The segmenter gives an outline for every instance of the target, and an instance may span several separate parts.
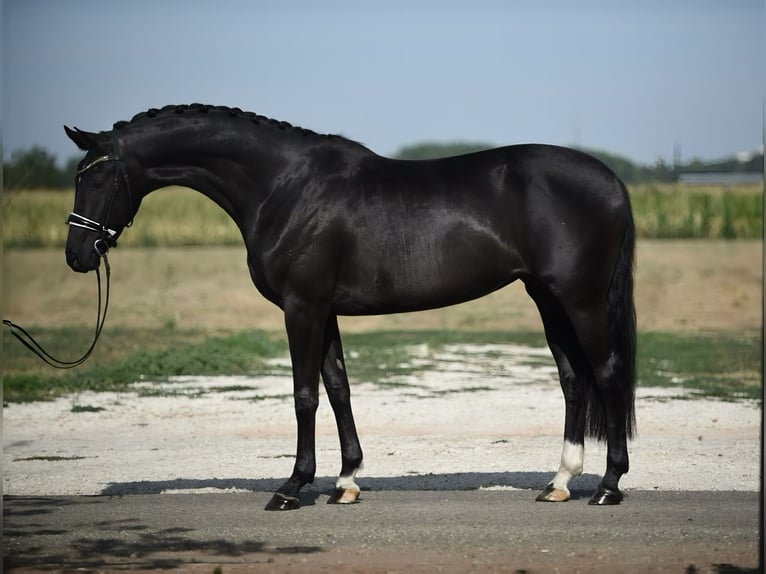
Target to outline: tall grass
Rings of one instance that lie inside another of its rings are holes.
[[[761,186],[699,187],[647,184],[630,189],[638,236],[646,238],[708,238],[712,239],[761,238],[763,221],[763,195]],[[168,188],[145,197],[136,219],[135,226],[125,231],[119,245],[142,246],[241,245],[242,239],[239,230],[223,210],[199,193],[183,188]],[[4,219],[3,239],[7,247],[61,247],[65,242],[68,229],[64,222],[73,204],[73,192],[51,191],[20,191],[5,193],[3,200]]]
[[[72,208],[74,194],[57,191],[37,191],[31,192],[23,191],[13,192],[5,191],[2,195],[3,239],[5,247],[30,247],[61,246],[65,240],[67,231],[65,223],[67,214]]]
[[[119,241],[120,246],[175,246],[242,245],[242,237],[235,224],[223,210],[206,197],[190,189],[170,187],[151,194],[143,200],[133,226],[125,230]],[[62,247],[65,243],[69,227],[65,223],[66,217],[73,207],[74,191],[35,190],[31,191],[5,192],[3,200],[4,219],[3,238],[6,247]]]
[[[649,238],[701,238],[716,239],[761,238],[763,223],[763,187],[757,185],[692,187],[677,185],[661,185],[647,184],[631,189],[631,199],[638,236]]]

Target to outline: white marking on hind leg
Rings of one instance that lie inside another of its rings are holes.
[[[360,487],[356,484],[355,479],[357,472],[362,469],[361,465],[350,473],[346,475],[340,475],[335,484],[335,488],[341,490],[353,490],[360,491]]]
[[[572,443],[565,440],[563,446],[560,467],[552,482],[551,483],[555,489],[566,493],[566,497],[569,498],[570,492],[567,486],[573,477],[581,475],[583,471],[584,453],[584,445]]]
[[[329,502],[332,504],[352,504],[356,502],[359,496],[361,490],[354,480],[357,473],[361,468],[360,466],[347,475],[340,475],[335,484],[335,492],[331,497]]]

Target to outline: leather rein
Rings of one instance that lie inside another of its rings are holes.
[[[118,192],[119,174],[122,174],[128,195],[128,200],[131,200],[126,173],[121,158],[115,153],[99,157],[76,171],[79,180],[80,176],[96,165],[109,161],[116,162],[113,184],[112,190],[99,221],[93,220],[73,212],[69,214],[66,221],[68,225],[96,232],[98,236],[93,244],[93,250],[104,262],[106,281],[102,315],[102,284],[99,266],[95,268],[97,280],[98,302],[96,326],[93,340],[86,352],[78,359],[71,361],[64,361],[53,356],[44,349],[24,328],[9,320],[3,320],[3,324],[9,327],[11,334],[39,358],[52,367],[63,369],[71,369],[84,363],[91,355],[101,334],[106,318],[109,303],[110,285],[110,268],[107,256],[108,250],[112,247],[116,247],[118,232],[108,227],[110,213]],[[132,220],[127,226],[132,225]]]

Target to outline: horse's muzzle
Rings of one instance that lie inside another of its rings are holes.
[[[85,273],[97,269],[100,264],[101,255],[93,247],[89,248],[78,249],[67,246],[66,253],[66,260],[71,269],[78,272]]]

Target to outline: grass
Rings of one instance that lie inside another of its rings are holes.
[[[264,359],[286,353],[286,343],[281,339],[259,331],[228,334],[209,338],[196,331],[181,331],[174,329],[139,329],[117,328],[105,330],[91,359],[84,366],[68,371],[58,371],[45,367],[21,345],[5,336],[3,389],[5,402],[23,402],[49,399],[85,391],[124,391],[129,389],[131,384],[142,379],[161,381],[173,376],[188,375],[252,374],[267,369]],[[67,328],[63,329],[29,329],[53,355],[73,356],[88,344],[92,331],[86,328]]]
[[[14,462],[29,461],[39,461],[52,462],[67,461],[80,460],[86,458],[81,456],[31,456],[29,457],[14,459]]]
[[[343,339],[350,376],[356,380],[375,383],[380,387],[399,388],[409,386],[405,379],[409,375],[415,374],[432,368],[432,361],[422,360],[413,364],[410,348],[426,344],[431,356],[442,350],[445,345],[456,344],[511,344],[538,347],[546,345],[543,333],[528,332],[458,331],[440,330],[438,331],[392,331],[359,333],[345,335]]]
[[[71,407],[70,412],[75,413],[93,413],[100,412],[106,410],[104,407],[100,407],[89,405],[82,405],[76,404]]]
[[[639,338],[638,377],[641,386],[651,386],[689,388],[701,395],[725,399],[744,398],[757,398],[761,396],[761,380],[762,342],[759,332],[733,334],[715,333],[690,334],[672,333],[641,333]]]
[[[761,396],[761,340],[759,332],[733,333],[705,333],[699,334],[647,332],[639,334],[637,365],[638,385],[648,387],[655,386],[691,390],[695,395],[713,397],[730,400],[740,398],[756,399]],[[408,363],[407,347],[427,343],[431,354],[438,353],[447,344],[511,344],[545,348],[546,343],[542,334],[537,332],[519,332],[407,331],[400,332],[365,333],[349,335],[344,338],[344,347],[353,351],[353,358],[347,357],[348,371],[354,379],[375,382],[383,386],[398,387],[396,378],[430,368]],[[544,359],[535,357],[532,362],[536,365],[546,364]],[[467,381],[467,389],[482,390],[482,387],[473,387]],[[552,357],[546,362],[553,367]]]
[[[762,237],[763,219],[763,186],[715,186],[687,187],[676,185],[652,185],[648,184],[631,189],[631,198],[638,237],[666,239],[687,238],[723,239],[758,238]]]
[[[242,238],[237,227],[224,211],[209,199],[190,189],[169,188],[145,197],[135,220],[135,226],[118,241],[121,246],[146,246],[242,245]],[[74,191],[34,190],[34,191],[5,192],[3,202],[4,217],[3,236],[6,247],[62,247],[65,243],[68,230],[65,220],[68,213],[73,209]]]
[[[86,391],[127,391],[136,380],[163,381],[178,375],[237,375],[273,372],[276,368],[266,362],[269,358],[287,356],[287,346],[283,336],[259,331],[244,331],[210,337],[198,332],[169,329],[153,330],[122,329],[107,330],[91,362],[80,368],[64,373],[54,372],[36,363],[24,348],[12,341],[5,348],[4,401],[11,402],[43,400]],[[639,337],[638,378],[640,385],[691,389],[701,396],[710,396],[729,400],[760,397],[761,342],[759,333],[713,333],[709,334],[641,333]],[[397,379],[429,368],[426,362],[413,361],[412,348],[426,344],[429,355],[442,352],[447,344],[510,344],[540,347],[545,345],[542,334],[522,332],[473,332],[440,330],[433,331],[372,332],[346,335],[343,340],[350,380],[377,383],[381,387],[400,388]],[[44,329],[40,333],[42,339],[70,351],[90,336],[88,329]],[[466,381],[466,390],[474,392],[484,389]]]
[[[761,238],[763,223],[763,187],[758,185],[730,186],[683,186],[675,184],[645,184],[631,189],[631,197],[638,236],[646,238]],[[242,239],[238,229],[222,209],[205,197],[193,190],[175,187],[159,191],[146,197],[136,218],[135,226],[120,239],[120,246],[151,246],[242,245]],[[68,229],[64,222],[73,205],[74,192],[36,190],[4,193],[3,207],[5,213],[3,235],[5,247],[60,247],[64,245]]]

